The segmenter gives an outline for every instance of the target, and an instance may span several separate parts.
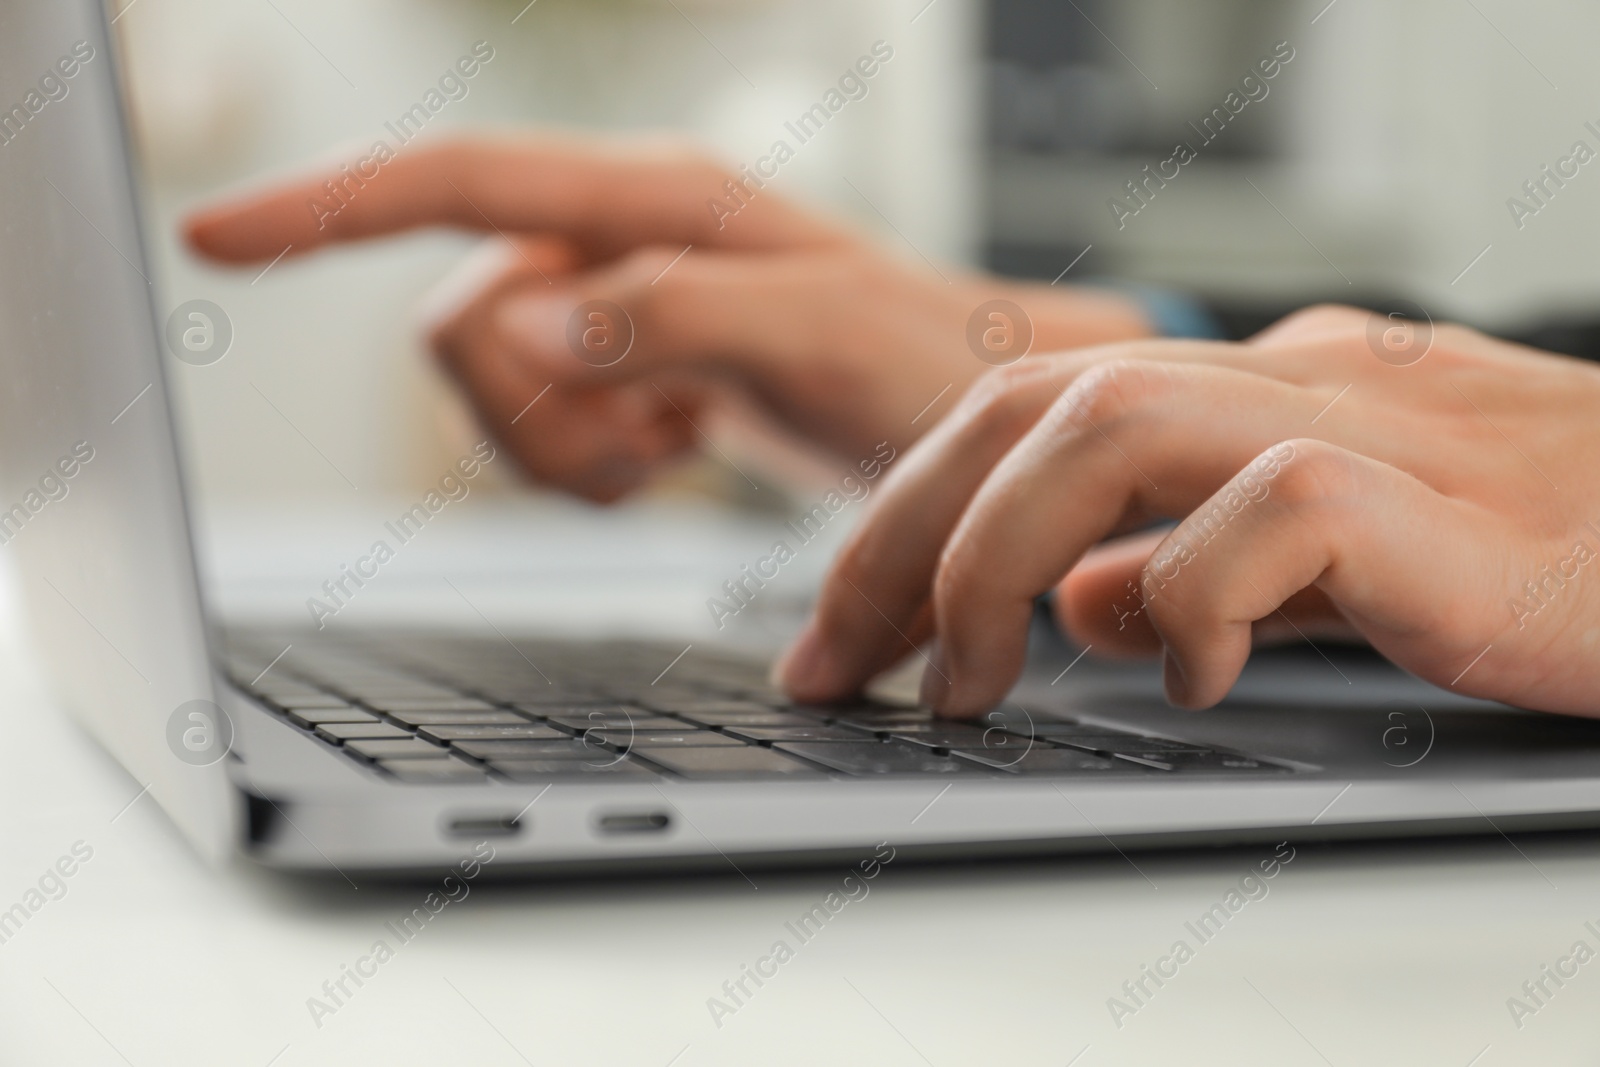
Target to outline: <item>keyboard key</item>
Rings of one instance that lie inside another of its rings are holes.
[[[412,726],[437,725],[490,725],[494,724],[515,725],[528,723],[529,719],[510,711],[499,709],[482,711],[465,710],[443,711],[390,711],[385,713],[391,718]]]
[[[289,713],[289,719],[297,725],[308,728],[323,724],[338,723],[375,723],[379,721],[376,715],[366,710],[352,707],[336,709],[298,709]]]
[[[678,720],[640,712],[633,720],[608,718],[604,719],[590,719],[584,716],[566,714],[549,716],[548,721],[580,733],[595,729],[607,729],[625,734],[630,728],[636,732],[648,730],[681,731],[689,728],[687,724]]]
[[[786,708],[792,706],[792,701],[779,689],[765,684],[746,686],[721,686],[722,690],[730,695],[774,708]]]
[[[931,747],[949,749],[961,748],[977,750],[992,749],[1007,751],[1014,756],[1026,749],[1031,743],[1028,738],[1009,733],[998,728],[953,722],[932,723],[892,727],[888,732],[896,739]]]
[[[824,725],[820,720],[814,717],[767,709],[759,712],[707,712],[687,711],[680,713],[686,720],[712,727],[813,727]]]
[[[660,718],[659,713],[640,708],[611,703],[591,705],[549,705],[536,707],[533,713],[546,718],[580,718],[591,723],[598,723],[616,721],[623,722],[634,719]]]
[[[872,736],[859,730],[837,725],[815,724],[811,725],[761,726],[730,725],[724,728],[725,734],[759,743],[768,743],[781,741],[848,742],[860,742],[872,740]]]
[[[288,711],[307,709],[327,709],[350,708],[350,703],[338,697],[320,693],[300,696],[269,696],[268,699],[274,704]]]
[[[605,683],[597,687],[597,691],[606,695],[612,702],[635,707],[641,697],[656,695],[661,691],[653,689],[646,683],[634,683],[618,681]]]
[[[1212,751],[1208,748],[1185,742],[1127,734],[1112,734],[1102,733],[1098,735],[1052,735],[1047,739],[1053,743],[1090,751],[1113,754],[1125,752],[1174,752],[1203,753]]]
[[[762,713],[772,711],[767,706],[753,701],[717,699],[704,696],[692,697],[667,698],[646,696],[640,699],[641,705],[658,711],[690,715],[697,713],[713,714]]]
[[[729,736],[707,730],[696,730],[692,729],[675,732],[657,731],[645,731],[636,733],[630,738],[626,731],[591,731],[587,736],[594,740],[621,747],[648,748],[662,747],[669,748],[694,747],[745,747],[745,742]]]
[[[903,726],[937,723],[930,710],[915,708],[896,708],[857,705],[852,707],[840,707],[833,710],[830,717],[835,721],[871,731],[890,730]],[[820,707],[813,709],[817,714],[827,713],[830,709]]]
[[[429,725],[420,727],[418,733],[425,738],[438,742],[481,740],[512,740],[569,739],[569,735],[545,725],[524,722],[520,724],[483,725]]]
[[[346,690],[394,697],[421,696],[462,696],[459,691],[409,675],[390,670],[369,670],[345,657],[361,655],[354,650],[346,650],[342,653],[333,653],[318,663],[304,664],[306,676],[334,691]]]
[[[1276,773],[1287,773],[1290,768],[1242,755],[1217,752],[1193,752],[1149,751],[1150,752],[1116,753],[1117,759],[1160,770],[1179,772],[1237,772],[1246,771]]]
[[[354,740],[346,742],[344,746],[346,750],[371,760],[426,759],[449,759],[449,750],[417,738],[402,739]]]
[[[586,759],[598,762],[606,762],[616,758],[617,753],[613,750],[573,738],[539,740],[508,740],[462,741],[454,742],[452,746],[455,750],[475,759],[493,762],[524,759]]]
[[[766,748],[750,746],[733,747],[704,747],[673,749],[654,749],[636,754],[685,777],[696,779],[763,777],[803,777],[820,776],[821,772],[811,766]]]
[[[290,701],[295,701],[297,708],[300,700],[312,704],[318,701],[342,701],[342,697],[332,696],[313,686],[290,683],[283,685],[270,685],[270,677],[251,686],[249,674],[242,678],[234,677],[234,684],[244,691],[286,707]]]
[[[384,698],[366,697],[364,702],[381,711],[396,713],[400,712],[457,711],[496,711],[496,706],[479,699],[456,697],[432,698]]]
[[[1041,718],[1036,716],[1031,723],[1032,736],[1065,740],[1072,737],[1135,737],[1139,735],[1105,726]],[[1021,716],[1002,716],[1003,724],[1009,729],[1020,734],[1029,734],[1031,724]]]
[[[628,759],[615,763],[592,765],[583,760],[554,759],[542,760],[502,760],[489,765],[494,772],[518,782],[552,779],[583,779],[604,780],[620,778],[657,779],[661,776],[643,765]]]
[[[1072,749],[1036,745],[1031,749],[1008,752],[991,750],[954,750],[951,755],[1010,773],[1029,775],[1071,775],[1119,773],[1126,774],[1155,774],[1153,769]]]
[[[408,686],[341,684],[335,689],[367,703],[377,704],[446,705],[473,698],[465,697],[459,692],[441,688]]]
[[[542,711],[547,708],[572,708],[615,705],[617,701],[612,695],[598,692],[577,692],[563,688],[552,687],[547,691],[498,691],[495,695],[514,705],[525,706],[537,711]]]
[[[925,747],[886,742],[872,742],[857,744],[834,742],[779,742],[775,748],[822,764],[840,772],[855,775],[902,774],[984,774],[986,769],[974,763],[936,754]]]
[[[380,722],[368,723],[331,723],[317,726],[315,731],[319,737],[337,744],[348,740],[367,739],[392,739],[411,738],[411,733],[403,728]]]
[[[401,781],[421,783],[462,783],[483,782],[487,780],[486,772],[481,768],[456,759],[399,759],[378,762],[379,766]]]
[[[1019,735],[1046,738],[1063,743],[1073,737],[1120,737],[1139,736],[1132,732],[1101,724],[1088,724],[1038,711],[1026,713],[1014,707],[1003,707],[980,717],[981,725],[1000,727]]]

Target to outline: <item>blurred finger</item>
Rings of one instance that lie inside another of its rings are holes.
[[[507,293],[551,288],[572,264],[571,250],[560,240],[518,238],[513,243],[491,238],[428,298],[429,342],[440,362],[463,387],[482,417],[535,481],[601,502],[612,502],[638,487],[656,468],[686,451],[692,443],[683,419],[655,390],[602,390],[558,384],[505,349],[493,326],[494,309]],[[679,402],[692,408],[696,402],[679,389]]]
[[[538,238],[524,238],[506,241],[491,239],[485,241],[423,298],[420,315],[430,347],[446,366],[487,342],[493,326],[492,311],[512,293],[529,288],[550,288],[572,268],[572,253],[564,241]]]
[[[641,244],[759,248],[843,240],[842,234],[791,207],[771,193],[745,186],[744,207],[731,217],[713,212],[712,203],[730,204],[729,177],[722,168],[682,148],[664,145],[614,145],[568,137],[466,138],[402,150],[386,163],[352,169],[334,165],[214,204],[191,215],[184,230],[194,249],[218,261],[241,263],[270,259],[289,249],[294,256],[333,243],[397,233],[425,226],[446,226],[484,232],[559,234],[580,245],[591,258],[604,258]]]
[[[795,364],[825,344],[825,325],[814,312],[831,298],[839,269],[836,257],[785,256],[780,259],[666,248],[645,248],[553,287],[524,287],[500,302],[493,319],[503,344],[556,379],[575,382],[611,382],[646,376],[675,365],[753,375]],[[626,354],[608,355],[603,346],[626,343]]]
[[[512,291],[537,283],[548,290],[577,267],[576,253],[568,242],[558,238],[538,237],[501,238],[497,236],[483,241],[428,292],[422,300],[420,316],[430,337],[456,320],[496,304]]]

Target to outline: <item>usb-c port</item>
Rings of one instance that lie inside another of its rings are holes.
[[[646,813],[622,813],[601,815],[598,820],[598,825],[601,832],[611,834],[663,832],[670,824],[670,817],[665,812],[648,812]]]
[[[447,823],[447,832],[450,836],[471,839],[514,836],[520,832],[523,823],[515,814],[505,816],[481,816],[454,818]]]

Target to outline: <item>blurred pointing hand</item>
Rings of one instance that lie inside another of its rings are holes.
[[[850,231],[795,208],[768,185],[734,216],[719,219],[708,203],[729,203],[728,172],[683,148],[638,142],[626,146],[532,136],[445,142],[402,152],[359,185],[335,167],[205,208],[188,219],[185,232],[193,249],[219,262],[245,264],[426,226],[447,226],[489,234],[486,249],[445,285],[428,333],[435,352],[464,387],[488,428],[536,479],[601,502],[616,499],[642,484],[661,466],[698,445],[701,414],[729,401],[758,410],[788,435],[849,462],[870,454],[881,440],[904,448],[937,420],[987,367],[968,347],[968,321],[980,304],[1002,298],[1022,307],[1032,322],[1035,352],[1146,336],[1149,328],[1132,302],[1111,294],[990,279],[906,265]],[[608,353],[632,339],[624,357],[608,366]],[[601,303],[624,309],[621,322]],[[334,201],[325,182],[341,187]]]

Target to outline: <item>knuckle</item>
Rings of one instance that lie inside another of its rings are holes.
[[[1288,506],[1300,508],[1341,504],[1358,495],[1357,477],[1350,454],[1330,443],[1313,439],[1294,439],[1280,442],[1261,453],[1236,480],[1241,485],[1247,477],[1258,476],[1271,483],[1273,494]]]
[[[1371,312],[1364,308],[1332,302],[1311,304],[1295,314],[1304,316],[1307,322],[1336,326],[1364,323]]]
[[[1158,364],[1122,359],[1096,365],[1083,373],[1054,405],[1055,414],[1061,420],[1070,424],[1083,420],[1103,429],[1146,407],[1170,390],[1171,380],[1167,369]]]
[[[1309,306],[1298,310],[1281,319],[1270,330],[1280,333],[1300,335],[1353,332],[1364,333],[1367,322],[1372,313],[1366,310],[1347,305],[1324,303]]]
[[[967,396],[969,403],[979,406],[990,403],[1001,402],[1020,389],[1030,386],[1038,377],[1038,366],[1022,361],[986,371],[975,381]]]
[[[983,435],[1012,432],[1031,424],[1041,410],[1037,397],[1043,377],[1041,361],[1024,360],[1017,363],[991,370],[983,374],[969,389],[960,406],[960,419]]]

